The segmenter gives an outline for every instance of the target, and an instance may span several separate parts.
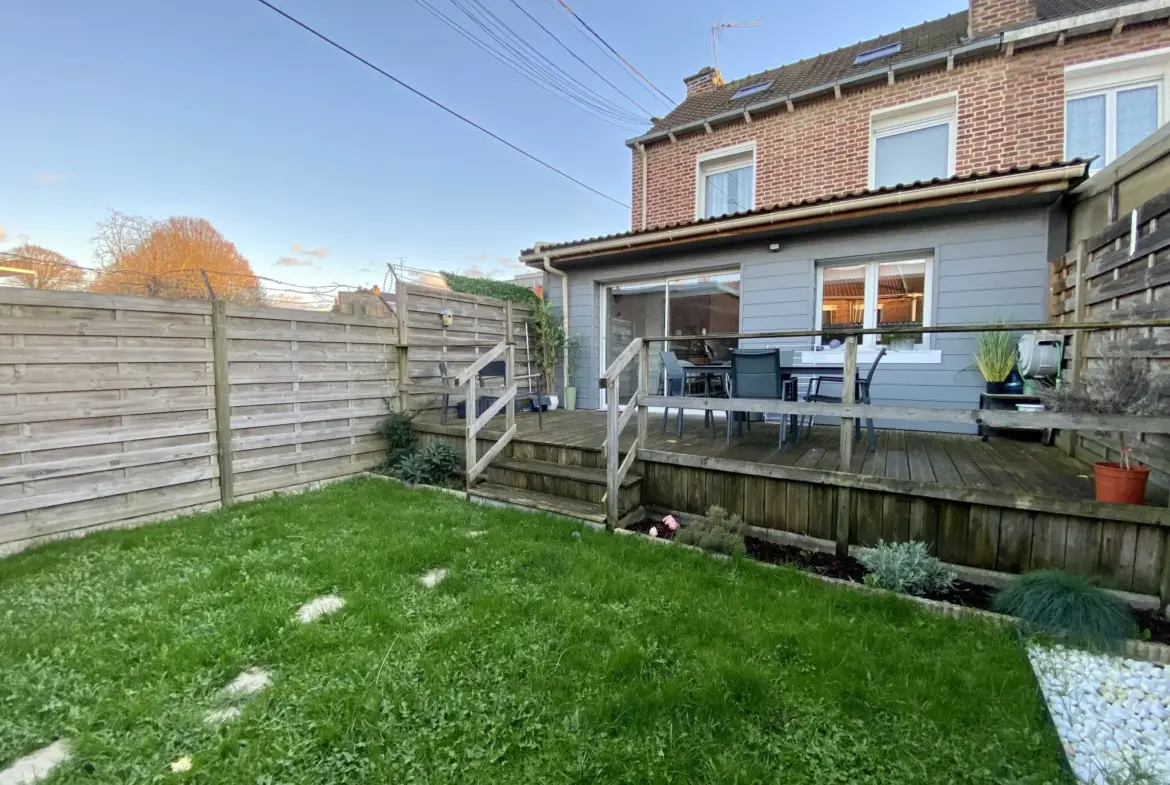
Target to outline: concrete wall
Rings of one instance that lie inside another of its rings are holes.
[[[569,292],[570,331],[582,335],[582,364],[577,405],[585,409],[599,405],[599,293],[601,283],[721,269],[740,269],[742,278],[740,332],[814,329],[815,267],[818,261],[923,250],[933,255],[932,324],[984,323],[997,318],[1014,321],[1044,321],[1045,314],[1051,222],[1047,208],[1030,207],[927,220],[908,219],[883,227],[832,230],[780,239],[780,251],[770,253],[767,241],[750,241],[734,247],[675,255],[622,265],[586,263],[570,271]],[[900,364],[884,361],[876,374],[872,393],[875,403],[933,405],[956,408],[975,407],[984,382],[973,366],[971,335],[932,335],[930,348],[941,350],[941,362],[934,364]],[[956,426],[903,422],[885,425],[946,430]],[[761,339],[758,344],[776,347],[782,341]],[[559,288],[549,292],[559,301]]]

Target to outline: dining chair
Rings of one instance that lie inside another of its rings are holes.
[[[843,395],[834,395],[825,394],[820,391],[821,382],[842,385],[842,394],[844,381],[843,377],[833,376],[817,376],[810,383],[810,387],[806,400],[810,402],[843,403]],[[858,376],[855,397],[855,401],[865,404],[871,404],[870,389],[874,375],[881,360],[887,352],[888,347],[882,347],[873,361],[864,377]],[[872,418],[866,418],[869,449],[876,450],[876,434]],[[860,430],[858,426],[855,430],[855,438],[860,438]],[[810,428],[816,418],[810,416]],[[855,425],[861,425],[859,419]]]
[[[780,353],[777,349],[761,350],[745,350],[731,349],[730,354],[731,362],[729,398],[744,398],[786,400],[794,389],[789,378],[785,376],[782,370]],[[727,443],[730,444],[733,420],[741,424],[747,413],[727,411]],[[787,427],[783,421],[779,424],[778,447],[783,449]]]
[[[663,367],[664,396],[683,396],[690,392],[687,388],[688,384],[693,384],[697,379],[688,379],[681,363],[673,351],[660,351],[660,357]],[[676,417],[678,439],[682,436],[684,410],[679,406]],[[663,433],[665,433],[669,418],[669,407],[664,407]]]

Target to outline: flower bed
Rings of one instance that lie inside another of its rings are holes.
[[[868,571],[856,558],[787,544],[778,543],[749,535],[745,537],[747,557],[762,562],[785,565],[826,577],[861,584]],[[997,589],[991,586],[959,579],[949,589],[924,595],[929,599],[990,612],[992,599]],[[1145,640],[1170,645],[1170,622],[1160,612],[1150,609],[1131,609]],[[649,516],[629,525],[627,529],[648,536],[654,528],[656,539],[672,540],[677,532],[664,525],[664,516]]]

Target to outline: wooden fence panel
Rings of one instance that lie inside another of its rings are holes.
[[[0,551],[14,550],[29,542],[75,530],[197,509],[216,504],[219,500],[212,366],[211,303],[0,288]]]
[[[370,469],[384,457],[376,429],[398,392],[397,322],[361,316],[227,305],[227,363],[230,388],[233,471],[236,497],[294,488]]]
[[[1128,318],[1156,318],[1170,316],[1170,191],[1165,191],[1119,219],[1079,247],[1050,265],[1050,321],[1118,321]],[[1074,375],[1082,369],[1091,369],[1109,356],[1116,341],[1132,342],[1139,357],[1146,357],[1156,371],[1170,375],[1170,328],[1127,328],[1085,333],[1072,340],[1073,351],[1066,364],[1066,372]],[[1133,447],[1133,457],[1153,468],[1152,481],[1170,488],[1170,436],[1145,433]],[[1070,437],[1072,453],[1088,460],[1118,460],[1117,441],[1091,432],[1079,432]]]

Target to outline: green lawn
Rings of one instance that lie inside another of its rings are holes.
[[[105,533],[0,560],[0,767],[62,735],[72,740],[75,756],[54,775],[53,782],[352,783],[769,782],[786,783],[1062,783],[1056,738],[1048,729],[1026,662],[1008,631],[929,615],[908,601],[833,588],[792,571],[718,560],[642,540],[593,532],[547,517],[465,504],[451,496],[363,478],[304,495],[274,498],[135,530]],[[244,667],[269,668],[275,681],[232,723],[215,729],[202,722],[218,691]],[[292,620],[298,605],[327,592],[347,598],[345,609],[305,627]],[[420,574],[444,566],[451,573],[433,590],[419,585]],[[169,763],[186,755],[195,761],[189,774],[170,774]]]

